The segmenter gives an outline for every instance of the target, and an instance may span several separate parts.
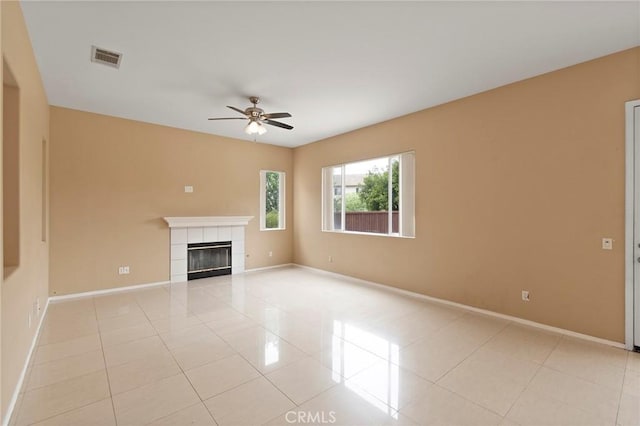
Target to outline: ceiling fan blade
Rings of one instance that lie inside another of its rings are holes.
[[[293,126],[280,122],[268,119],[264,119],[266,120],[263,120],[263,123],[290,130],[293,129]]]
[[[226,118],[208,118],[208,120],[234,120],[238,119],[241,120],[246,120],[249,118],[245,117],[228,117]]]
[[[227,107],[244,115],[246,115],[244,111],[238,108],[231,106],[227,106]]]
[[[284,112],[281,112],[277,113],[271,113],[265,114],[262,116],[266,119],[277,118],[285,118],[292,117],[290,113]]]

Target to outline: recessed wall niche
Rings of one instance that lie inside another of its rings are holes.
[[[20,186],[19,177],[20,164],[19,147],[20,88],[3,57],[3,183],[3,245],[4,277],[10,275],[18,266],[20,262],[20,197],[19,190]]]

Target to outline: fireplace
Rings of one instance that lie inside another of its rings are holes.
[[[187,276],[188,280],[224,275],[228,275],[232,273],[232,241],[217,241],[219,242],[199,243],[192,243],[187,245],[187,255],[188,265]]]
[[[200,216],[198,217],[164,217],[170,229],[170,278],[172,283],[185,282],[196,277],[191,277],[189,273],[190,256],[194,257],[194,262],[200,262],[199,255],[196,255],[195,250],[189,250],[190,247],[198,248],[210,246],[214,243],[222,245],[229,245],[231,240],[232,247],[222,247],[232,259],[228,264],[229,268],[225,268],[221,265],[211,265],[204,267],[200,264],[194,267],[194,271],[213,268],[224,268],[211,270],[224,272],[213,273],[219,275],[224,273],[237,274],[244,272],[245,268],[245,228],[253,216]],[[206,276],[203,273],[200,277]]]

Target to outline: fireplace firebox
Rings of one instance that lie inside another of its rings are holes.
[[[191,280],[208,277],[224,275],[228,275],[232,273],[232,241],[221,241],[223,242],[201,243],[196,243],[188,244],[187,248],[188,258],[188,280]]]

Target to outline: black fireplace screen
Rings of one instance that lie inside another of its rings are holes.
[[[223,275],[231,274],[232,262],[231,250],[232,246],[231,240],[226,242],[204,243],[200,243],[188,244],[188,280]]]

